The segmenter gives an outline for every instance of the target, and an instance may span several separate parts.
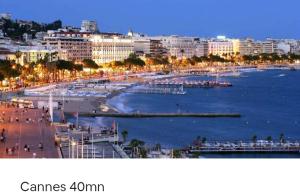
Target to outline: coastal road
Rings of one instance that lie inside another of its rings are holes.
[[[43,111],[38,109],[23,109],[12,107],[8,107],[2,104],[0,107],[0,133],[4,128],[5,132],[6,141],[0,143],[0,158],[58,158],[58,152],[55,146],[54,141],[54,129],[46,119],[39,121],[42,117]],[[29,145],[30,151],[25,151],[24,148],[25,145]],[[12,149],[14,146],[14,152],[9,151],[7,154],[7,149]],[[41,142],[43,146],[43,149],[39,149],[39,145]],[[26,121],[27,117],[30,121]],[[19,118],[19,122],[15,120]]]

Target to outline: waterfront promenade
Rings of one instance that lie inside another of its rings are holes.
[[[37,109],[29,109],[17,108],[13,106],[2,103],[0,106],[0,129],[1,133],[0,152],[0,158],[58,158],[58,152],[55,146],[54,139],[54,128],[50,124],[46,116],[45,111]]]
[[[200,145],[196,146],[192,146],[189,151],[192,153],[198,152],[201,153],[296,153],[300,154],[300,142],[298,141],[291,141],[285,140],[284,142],[276,141],[259,140],[255,142],[244,142],[240,141],[239,143],[235,142],[226,141],[220,142],[211,142],[201,143]]]

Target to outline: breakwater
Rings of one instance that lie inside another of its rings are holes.
[[[106,117],[125,118],[162,118],[181,117],[186,117],[205,118],[240,118],[241,116],[241,114],[237,113],[80,113],[80,116],[89,117]]]

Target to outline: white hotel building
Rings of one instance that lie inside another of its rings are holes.
[[[208,53],[214,55],[222,56],[226,54],[229,55],[233,54],[234,52],[234,44],[232,40],[226,39],[226,37],[222,37],[224,36],[220,37],[217,37],[219,38],[208,41]]]
[[[89,41],[91,42],[92,52],[92,58],[97,64],[101,64],[108,63],[114,61],[121,61],[129,57],[130,54],[134,52],[134,47],[133,40],[130,38],[125,36],[117,35],[96,34],[90,36]]]

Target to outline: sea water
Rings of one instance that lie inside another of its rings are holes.
[[[135,119],[107,118],[81,118],[80,123],[90,123],[95,126],[100,125],[110,125],[115,120],[119,125],[119,131],[126,130],[129,132],[128,139],[139,139],[144,141],[149,145],[161,144],[165,148],[181,148],[190,145],[197,136],[205,137],[209,140],[226,140],[228,141],[249,140],[255,135],[260,139],[265,139],[269,136],[277,140],[282,132],[288,140],[300,140],[300,71],[278,70],[254,71],[245,71],[239,77],[229,76],[218,78],[222,81],[232,82],[233,87],[204,89],[202,88],[188,88],[186,95],[139,94],[132,94],[124,93],[109,100],[108,103],[123,112],[165,112],[224,113],[239,113],[243,116],[240,118],[142,118]],[[211,77],[198,76],[196,77],[188,77],[187,80],[213,80],[217,78]],[[211,155],[211,157],[231,157],[230,155],[226,156],[220,155]],[[257,157],[254,155],[242,155],[239,157]],[[292,157],[295,155],[281,155],[285,157]]]

